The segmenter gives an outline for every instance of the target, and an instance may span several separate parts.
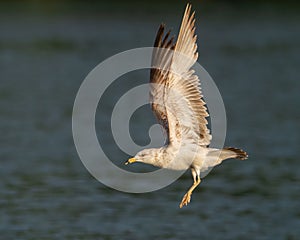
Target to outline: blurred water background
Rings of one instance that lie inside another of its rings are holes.
[[[87,172],[77,155],[72,138],[71,125],[73,101],[83,79],[97,64],[114,54],[131,48],[152,46],[156,30],[163,21],[177,33],[186,2],[160,2],[116,1],[108,3],[93,1],[0,1],[0,167],[0,239],[132,239],[136,238],[157,239],[300,239],[300,188],[299,163],[300,103],[299,99],[300,25],[299,6],[290,2],[259,2],[217,1],[212,3],[192,1],[197,17],[196,22],[200,55],[199,61],[213,77],[223,97],[227,112],[228,126],[226,145],[240,147],[250,154],[249,160],[243,162],[230,160],[215,168],[203,181],[193,195],[192,203],[182,210],[178,206],[183,195],[192,182],[189,172],[168,187],[152,193],[138,194],[122,193],[102,185]],[[131,87],[148,81],[148,71],[138,71],[118,80],[104,100],[104,111],[97,114],[97,131],[102,133],[100,141],[117,164],[122,165],[127,156],[117,148],[108,129],[111,110],[117,99]],[[154,121],[149,108],[143,108],[133,120],[131,127],[133,137],[140,145],[149,142],[148,127]]]

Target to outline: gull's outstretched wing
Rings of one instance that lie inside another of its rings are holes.
[[[168,144],[170,140],[168,118],[164,99],[165,93],[165,85],[167,80],[172,58],[175,45],[173,42],[174,37],[170,38],[169,39],[170,31],[164,36],[164,24],[161,24],[156,36],[152,58],[152,67],[150,73],[150,99],[151,107],[158,121],[164,129],[164,133],[166,134],[166,144]]]
[[[207,124],[206,116],[209,117],[201,91],[199,79],[191,68],[197,60],[198,57],[194,22],[195,24],[194,13],[191,14],[191,5],[187,4],[177,41],[174,47],[173,39],[168,40],[169,36],[169,31],[163,39],[164,26],[161,26],[157,34],[155,43],[155,47],[164,48],[160,50],[154,50],[152,62],[153,66],[157,66],[165,70],[158,69],[154,67],[151,71],[151,75],[150,82],[155,84],[151,86],[150,95],[150,100],[152,103],[152,108],[158,120],[163,126],[167,133],[169,142],[173,144],[178,144],[182,142],[193,142],[202,146],[206,146],[210,144],[211,136]]]

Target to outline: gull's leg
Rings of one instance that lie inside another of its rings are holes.
[[[193,168],[191,169],[194,182],[193,185],[192,185],[184,196],[180,204],[180,208],[181,208],[185,205],[186,205],[190,202],[192,193],[195,188],[200,184],[201,180],[199,175],[200,175],[199,171],[197,171]]]

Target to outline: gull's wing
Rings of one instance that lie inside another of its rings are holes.
[[[163,128],[167,138],[166,140],[166,144],[170,143],[169,142],[169,124],[168,124],[166,107],[164,103],[164,99],[165,93],[164,91],[168,76],[168,70],[170,68],[173,52],[175,45],[173,42],[174,37],[170,38],[169,39],[170,31],[164,36],[164,24],[161,24],[157,33],[154,45],[154,48],[152,56],[152,67],[150,73],[150,99],[151,107],[158,121]]]
[[[151,87],[150,94],[152,104],[152,108],[158,120],[163,126],[167,133],[169,142],[174,144],[178,144],[183,141],[194,142],[202,146],[206,146],[210,144],[211,136],[207,124],[206,116],[209,117],[201,91],[199,79],[191,68],[198,58],[194,22],[195,24],[194,13],[191,14],[191,5],[188,4],[185,11],[177,41],[174,48],[172,40],[168,40],[169,33],[163,38],[164,27],[162,25],[158,32],[155,43],[155,47],[165,48],[167,50],[154,50],[153,55],[153,65],[165,70],[160,70],[154,67],[151,71],[151,75],[150,82],[156,84]]]

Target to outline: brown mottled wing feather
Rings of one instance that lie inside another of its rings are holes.
[[[163,128],[166,135],[166,143],[169,143],[169,128],[168,124],[166,108],[164,102],[165,86],[172,59],[172,55],[175,45],[173,42],[174,37],[170,38],[170,31],[164,35],[164,24],[161,24],[158,30],[155,41],[154,46],[152,57],[152,67],[150,73],[150,101],[151,107],[158,121]]]
[[[185,11],[177,41],[174,49],[173,39],[169,39],[169,31],[163,38],[164,27],[163,25],[159,28],[155,42],[155,47],[162,48],[153,50],[152,62],[152,66],[158,66],[152,68],[151,73],[150,83],[152,83],[150,91],[150,100],[152,104],[152,108],[159,122],[164,128],[167,134],[170,143],[178,144],[181,142],[186,142],[195,143],[202,146],[206,146],[210,144],[211,136],[207,127],[207,119],[208,115],[199,85],[200,85],[199,79],[191,68],[196,61],[198,56],[194,23],[195,23],[194,14],[191,14],[191,6],[188,4]]]

